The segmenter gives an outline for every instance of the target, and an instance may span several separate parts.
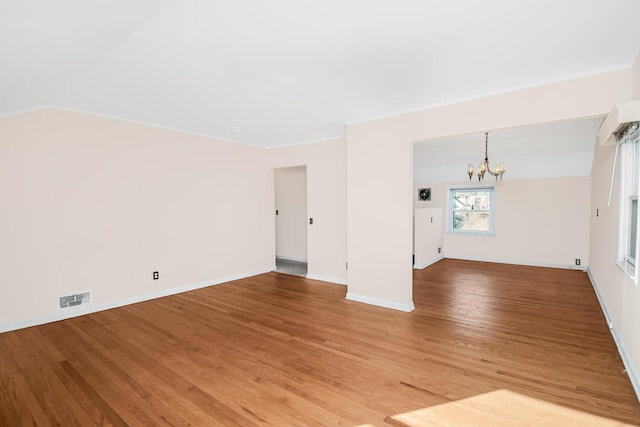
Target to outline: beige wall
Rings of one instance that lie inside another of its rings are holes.
[[[275,208],[278,212],[276,219],[276,257],[299,261],[307,261],[307,199],[306,166],[279,168],[274,170],[275,196]]]
[[[631,70],[620,70],[546,85],[393,117],[347,125],[348,221],[349,294],[357,295],[358,299],[403,309],[412,309],[412,285],[411,266],[413,189],[412,174],[412,142],[463,134],[534,124],[597,116],[607,114],[615,103],[627,100],[631,97]]]
[[[619,220],[619,206],[618,181],[619,173],[616,174],[610,207],[608,201],[615,149],[615,145],[596,146],[591,177],[591,200],[590,223],[591,230],[590,247],[590,274],[611,322],[612,332],[615,336],[629,374],[633,381],[637,393],[640,399],[640,338],[640,289],[615,263],[617,255],[617,227]],[[640,56],[633,67],[633,100],[640,100]],[[597,217],[596,210],[600,211]]]
[[[119,302],[130,302],[141,296],[159,295],[181,287],[267,271],[273,267],[275,251],[273,171],[264,165],[263,149],[72,112],[47,109],[0,119],[0,271],[3,296],[0,300],[0,331],[61,314],[56,299],[70,292],[92,290],[93,306],[102,307]],[[152,271],[160,271],[160,280],[152,280]]]
[[[592,279],[605,306],[608,317],[623,354],[630,376],[634,377],[637,383],[640,363],[640,289],[634,283],[615,263],[617,255],[617,229],[619,209],[618,185],[616,180],[611,205],[607,207],[615,146],[596,147],[592,174],[591,211],[590,219],[591,227],[590,251],[591,263],[589,269]],[[596,208],[600,215],[596,217]]]
[[[445,215],[445,231],[448,223],[447,208],[448,187],[453,186],[481,186],[493,185],[495,189],[495,234],[490,236],[448,233],[444,234],[443,251],[444,257],[543,266],[585,269],[589,262],[589,246],[590,177],[563,177],[513,180],[507,179],[497,182],[491,179],[485,180],[480,184],[476,181],[466,181],[420,185],[415,188],[415,195],[418,187],[432,187],[432,200],[428,202],[415,202],[415,207],[444,207]],[[581,267],[575,267],[575,258],[581,259]]]
[[[307,249],[308,271],[307,277],[346,285],[347,273],[345,266],[347,245],[346,236],[347,199],[346,194],[346,140],[341,138],[308,144],[265,150],[265,163],[271,168],[276,168],[306,165],[307,175],[307,216],[314,218],[314,224],[307,227]]]
[[[0,119],[0,222],[1,285],[6,296],[0,301],[0,331],[8,330],[178,292],[272,270],[275,257],[275,222],[274,168],[307,165],[309,215],[315,220],[308,233],[309,278],[346,284],[346,142],[344,138],[287,148],[265,149],[62,110],[46,109]],[[92,305],[62,312],[56,304],[59,296],[82,291],[92,291]],[[152,281],[152,271],[160,272],[160,280]]]

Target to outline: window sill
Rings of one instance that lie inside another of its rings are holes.
[[[481,236],[494,237],[497,235],[495,232],[475,231],[457,231],[447,230],[446,233],[450,235],[454,235],[475,236]]]
[[[616,265],[629,277],[632,279],[634,278],[636,273],[635,268],[632,264],[625,260],[619,260],[615,261]]]

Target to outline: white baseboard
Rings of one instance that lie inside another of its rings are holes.
[[[288,257],[284,256],[276,255],[276,259],[279,259],[288,261],[301,262],[305,262],[305,263],[309,260],[300,258]]]
[[[422,264],[418,264],[414,265],[413,269],[423,269],[445,258],[443,257],[445,256],[441,255],[427,262]]]
[[[313,274],[307,274],[305,278],[310,279],[321,281],[333,283],[343,285],[347,285],[347,280],[328,276],[317,275]]]
[[[346,299],[354,301],[382,307],[401,311],[406,312],[410,312],[416,309],[412,301],[410,304],[404,304],[396,302],[379,299],[355,294],[347,292]]]
[[[569,269],[581,271],[587,272],[588,266],[579,266],[567,264],[559,264],[545,263],[533,262],[508,260],[498,259],[482,258],[464,257],[450,256],[446,256],[446,258],[451,259],[465,260],[472,261],[485,262],[506,264],[519,265],[539,267],[554,268]]]
[[[638,399],[640,402],[640,384],[637,373],[625,347],[616,330],[615,325],[611,319],[604,301],[601,296],[596,283],[589,269],[587,269],[587,273],[600,305],[608,325],[609,325],[610,331],[615,342],[622,360],[628,376]]]
[[[222,277],[205,281],[159,291],[100,304],[94,304],[92,303],[74,308],[69,308],[52,315],[8,324],[0,325],[0,333],[11,331],[44,324],[67,319],[114,308],[120,307],[145,301],[190,291],[223,283],[246,278],[273,271],[275,270],[275,266],[266,269]]]

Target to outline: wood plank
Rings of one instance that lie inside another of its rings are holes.
[[[4,386],[0,386],[0,409],[0,426],[12,426],[29,425],[21,421],[31,414],[25,414],[23,407],[18,401],[15,407],[9,395],[8,387]],[[7,382],[0,375],[0,384],[3,384]]]
[[[525,402],[543,402],[537,408],[562,408],[614,422],[640,425],[640,408],[586,274],[578,271],[448,260],[414,272],[414,313],[404,313],[345,300],[345,287],[296,277],[270,273],[173,296],[0,335],[0,421],[25,425],[204,425],[380,425],[403,422],[396,416],[417,410],[467,406],[443,417],[452,422],[459,416],[476,417],[482,410],[495,426],[509,417],[502,406],[488,407],[466,404],[467,399],[503,390],[517,394],[515,404],[524,411]],[[548,418],[564,421],[561,412],[548,409]]]
[[[393,416],[387,419],[388,424],[400,427],[420,427],[424,426],[445,427],[489,426],[504,427],[520,426],[541,427],[564,426],[597,427],[620,427],[629,425],[620,422],[553,404],[506,390],[498,390],[469,398]]]
[[[31,389],[31,385],[26,382],[22,374],[19,373],[3,378],[1,386],[6,393],[10,401],[12,406],[20,418],[21,425],[26,426],[31,426],[35,425],[44,427],[53,425],[38,402]]]
[[[128,425],[101,396],[84,378],[73,365],[66,360],[60,362],[60,368],[64,373],[61,372],[57,374],[61,380],[92,419],[97,426],[127,427]]]

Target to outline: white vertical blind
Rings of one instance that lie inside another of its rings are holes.
[[[634,282],[638,284],[638,257],[640,240],[638,236],[638,228],[639,212],[637,208],[638,200],[638,190],[640,186],[640,170],[638,149],[640,149],[638,122],[628,125],[618,136],[618,144],[620,152],[620,168],[619,205],[620,209],[619,216],[619,235],[618,254],[619,264],[626,274],[633,278]]]

